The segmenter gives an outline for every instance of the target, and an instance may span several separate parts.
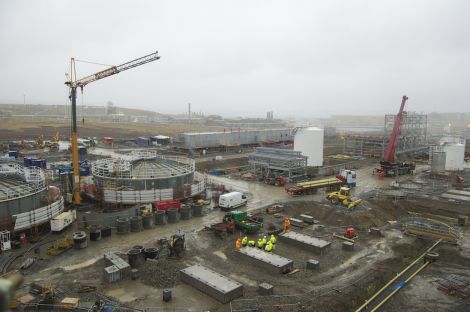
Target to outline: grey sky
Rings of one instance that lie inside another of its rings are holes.
[[[469,111],[470,97],[470,17],[470,1],[460,0],[324,1],[110,1],[4,1],[0,1],[0,103],[22,103],[24,93],[28,103],[65,104],[67,92],[63,84],[71,56],[85,60],[117,65],[157,50],[161,56],[160,60],[93,83],[85,88],[83,105],[103,105],[109,100],[120,106],[149,109],[165,113],[185,112],[187,103],[191,102],[195,111],[228,116],[265,116],[265,111],[274,110],[275,116],[322,117],[332,114],[379,114],[396,112],[403,94],[410,97],[408,109],[423,112]],[[84,75],[99,71],[102,67],[77,63],[78,73]]]

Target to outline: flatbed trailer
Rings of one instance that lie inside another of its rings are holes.
[[[345,182],[335,177],[333,178],[329,178],[309,181],[297,183],[295,185],[285,188],[286,192],[290,195],[305,195],[312,194],[316,193],[318,189],[326,188],[329,192],[330,191],[338,190]]]

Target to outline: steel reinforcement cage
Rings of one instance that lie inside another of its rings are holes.
[[[184,157],[176,156],[160,155],[155,152],[157,151],[135,151],[128,155],[124,155],[119,158],[107,158],[95,161],[92,165],[93,176],[110,179],[154,179],[178,176],[195,172],[195,162],[193,159]],[[141,160],[151,160],[160,161],[162,166],[171,174],[162,174],[156,171],[148,170],[144,171],[140,171],[138,176],[133,175],[136,164]]]
[[[27,196],[43,191],[46,187],[45,177],[42,169],[37,167],[27,167],[15,162],[7,162],[3,163],[0,163],[0,202],[12,200]]]
[[[127,205],[177,199],[184,199],[199,194],[205,190],[205,176],[195,172],[195,162],[193,159],[179,156],[159,155],[153,150],[146,150],[144,151],[136,151],[118,158],[109,158],[96,161],[92,164],[93,175],[98,191],[98,198],[101,198],[104,202],[112,204],[122,204]]]

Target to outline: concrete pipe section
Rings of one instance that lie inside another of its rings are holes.
[[[81,231],[77,232],[74,232],[72,236],[74,243],[74,247],[77,249],[83,249],[87,247],[87,236],[85,232]]]

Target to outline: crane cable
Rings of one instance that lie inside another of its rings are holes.
[[[101,63],[94,62],[83,60],[79,60],[75,59],[76,62],[78,62],[90,64],[104,66],[113,67],[114,65],[105,64]]]

